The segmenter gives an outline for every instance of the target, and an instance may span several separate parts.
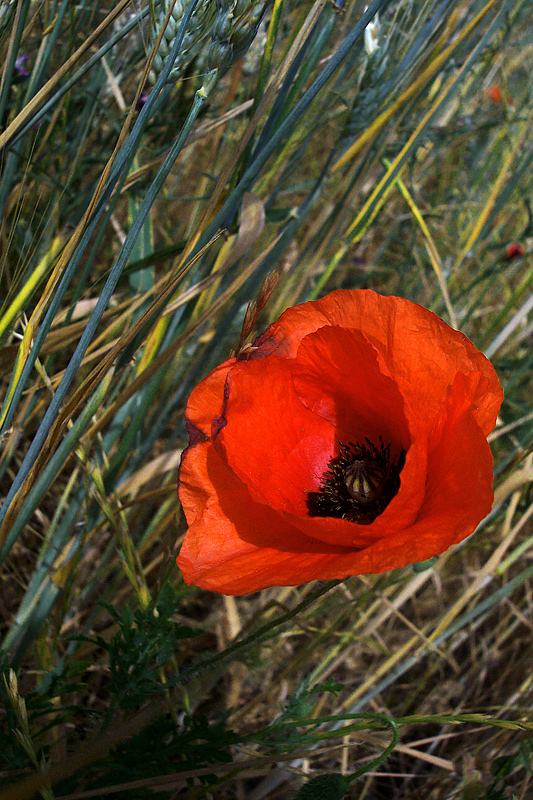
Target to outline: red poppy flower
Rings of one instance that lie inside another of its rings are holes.
[[[501,89],[498,85],[491,85],[485,92],[486,96],[495,104],[499,104],[503,102],[512,107],[514,105],[512,97],[507,93],[504,95]]]
[[[487,89],[485,93],[494,103],[500,103],[503,99],[503,95],[501,90],[498,85],[492,85]]]
[[[522,245],[518,243],[514,242],[507,246],[504,258],[505,261],[510,261],[515,259],[524,255],[524,249]]]
[[[467,537],[492,507],[492,457],[486,438],[493,428],[503,395],[493,367],[465,336],[422,307],[404,299],[381,296],[371,291],[337,290],[320,300],[290,308],[256,340],[249,350],[219,366],[193,390],[186,412],[190,441],[180,466],[179,494],[189,527],[177,561],[187,583],[227,594],[243,594],[274,585],[293,585],[316,579],[342,578],[355,574],[378,573],[427,559]]]

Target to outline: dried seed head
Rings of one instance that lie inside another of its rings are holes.
[[[237,357],[244,351],[245,347],[246,341],[251,334],[259,317],[259,313],[264,307],[268,301],[277,283],[279,275],[278,271],[272,271],[266,276],[261,285],[258,295],[257,301],[253,301],[249,302],[244,318],[241,330],[239,344],[235,353]]]
[[[240,339],[242,343],[249,337],[257,321],[258,315],[258,309],[255,301],[250,301],[247,308],[242,326]]]
[[[258,310],[262,310],[268,301],[278,282],[279,274],[276,269],[265,276],[260,289],[257,300],[257,306]]]
[[[13,704],[17,701],[18,693],[18,683],[16,674],[13,669],[9,669],[7,673],[8,674],[4,674],[4,681],[7,693],[11,703]]]

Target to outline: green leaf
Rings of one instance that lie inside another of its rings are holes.
[[[331,774],[316,776],[304,784],[300,789],[295,797],[295,800],[341,800],[345,797],[348,785],[344,777],[336,772]]]

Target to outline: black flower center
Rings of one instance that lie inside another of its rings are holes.
[[[360,524],[369,524],[381,514],[400,489],[400,474],[405,462],[405,450],[396,457],[391,456],[391,444],[385,446],[380,436],[380,447],[365,439],[366,444],[340,444],[340,454],[330,460],[318,491],[307,493],[307,504],[309,515],[322,517],[327,516],[340,518]]]

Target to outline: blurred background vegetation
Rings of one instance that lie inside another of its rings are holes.
[[[374,0],[366,11],[360,0],[119,0],[0,0],[1,236],[0,310],[1,428],[0,480],[1,642],[0,798],[290,798],[452,798],[501,800],[532,797],[533,660],[532,315],[533,14],[529,0]],[[284,309],[337,288],[368,288],[420,302],[463,331],[491,358],[506,392],[499,423],[492,437],[497,501],[472,539],[434,561],[386,575],[352,578],[332,588],[316,585],[273,589],[242,598],[227,598],[185,586],[174,562],[185,528],[176,493],[176,471],[186,439],[183,414],[190,389],[238,346],[246,308],[274,270],[279,279],[257,325],[258,333]]]

